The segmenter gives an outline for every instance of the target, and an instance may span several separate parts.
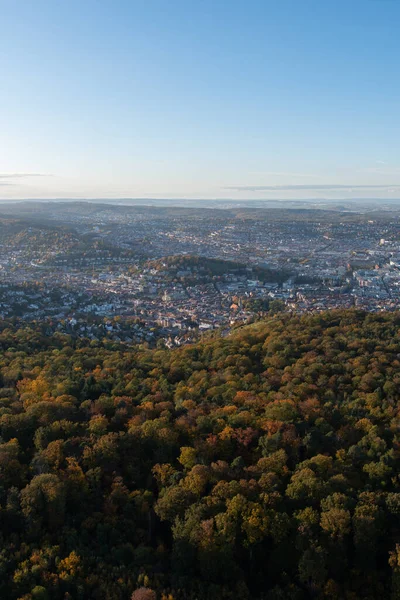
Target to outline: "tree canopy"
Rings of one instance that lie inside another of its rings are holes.
[[[335,600],[400,598],[400,429],[399,406],[400,362],[400,314],[367,314],[353,309],[300,317],[279,314],[235,330],[230,336],[214,334],[195,344],[170,351],[76,340],[64,335],[44,336],[39,323],[17,328],[3,321],[0,330],[0,597],[15,600],[45,599],[166,600],[258,599],[264,600],[321,598]]]

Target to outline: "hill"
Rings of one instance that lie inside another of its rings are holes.
[[[280,316],[240,328],[228,337],[210,336],[197,344],[171,351],[108,345],[56,335],[51,339],[42,335],[39,325],[16,330],[11,323],[2,323],[0,334],[0,540],[0,597],[10,599],[130,599],[186,600],[225,599],[371,599],[400,597],[400,516],[399,447],[400,315],[344,311],[301,317]]]
[[[173,274],[182,273],[184,277],[191,277],[197,281],[203,276],[221,276],[230,273],[249,276],[249,272],[254,277],[259,279],[264,282],[283,282],[291,275],[290,271],[282,269],[278,270],[273,270],[262,266],[254,265],[250,267],[239,262],[199,256],[183,255],[175,255],[156,260],[149,260],[145,264],[148,268],[152,268],[158,271],[166,270]]]

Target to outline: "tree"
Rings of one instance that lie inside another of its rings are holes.
[[[23,514],[27,520],[28,524],[36,529],[42,527],[46,527],[53,531],[63,523],[65,507],[65,486],[55,474],[43,474],[35,476],[32,480],[21,492],[21,505]]]
[[[152,590],[150,588],[142,587],[134,591],[131,597],[131,600],[156,600],[156,593]]]

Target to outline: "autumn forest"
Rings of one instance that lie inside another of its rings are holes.
[[[46,337],[39,323],[22,326],[3,320],[0,330],[0,598],[12,600],[253,600],[301,600],[309,598],[359,600],[400,599],[400,314],[370,314],[353,310],[298,317],[281,314],[235,329],[230,335],[210,334],[196,344],[172,350],[77,339],[62,334]]]

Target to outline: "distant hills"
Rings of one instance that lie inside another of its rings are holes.
[[[255,208],[268,209],[273,208],[292,209],[301,208],[311,210],[328,210],[352,212],[379,211],[400,211],[400,198],[387,199],[375,198],[355,198],[337,199],[323,198],[297,199],[249,199],[241,200],[226,198],[221,199],[161,198],[84,198],[80,199],[56,198],[54,199],[24,199],[12,201],[0,200],[0,208],[19,206],[28,211],[27,205],[34,206],[50,204],[73,204],[77,205],[94,204],[117,206],[142,206],[161,207],[229,209],[240,208]]]

